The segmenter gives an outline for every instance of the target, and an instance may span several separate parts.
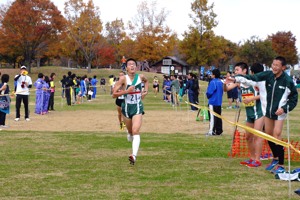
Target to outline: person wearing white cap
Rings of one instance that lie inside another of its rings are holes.
[[[33,87],[32,86],[32,82],[31,77],[26,74],[28,74],[26,66],[21,66],[20,70],[20,74],[16,75],[14,79],[16,83],[16,116],[15,121],[19,121],[20,119],[20,114],[21,102],[23,101],[25,112],[25,119],[26,121],[30,121],[29,114],[29,107],[28,109],[29,101],[29,88]]]

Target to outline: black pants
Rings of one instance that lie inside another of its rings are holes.
[[[65,90],[65,96],[67,101],[67,105],[71,105],[71,100],[70,87],[67,87]]]
[[[5,125],[6,115],[6,113],[0,111],[0,125]]]
[[[214,115],[212,119],[211,120],[211,116],[209,112],[210,119],[210,123],[211,121],[213,122],[213,126],[212,130],[214,134],[219,135],[221,135],[223,133],[222,124],[222,119],[215,116]],[[210,110],[212,108],[213,108],[212,110],[216,113],[220,115],[221,115],[222,109],[222,107],[220,106],[215,106],[209,105]]]
[[[29,118],[29,111],[28,107],[29,103],[29,95],[22,95],[18,94],[17,96],[16,94],[16,118],[20,118],[20,114],[21,102],[23,101],[24,106],[25,110],[25,119],[28,118]]]
[[[51,92],[50,95],[49,103],[48,110],[54,110],[54,92]]]

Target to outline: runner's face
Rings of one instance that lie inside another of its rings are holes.
[[[136,63],[135,62],[130,60],[130,61],[127,62],[127,71],[128,73],[132,73],[135,72],[136,67]]]

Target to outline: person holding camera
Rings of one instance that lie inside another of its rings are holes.
[[[20,112],[21,102],[23,101],[24,106],[25,110],[25,119],[26,121],[30,121],[29,114],[29,107],[28,109],[29,103],[29,88],[33,87],[32,86],[32,82],[31,77],[26,74],[28,74],[26,66],[22,66],[20,69],[20,74],[16,75],[14,81],[15,79],[16,85],[16,116],[15,121],[19,121],[20,119]]]

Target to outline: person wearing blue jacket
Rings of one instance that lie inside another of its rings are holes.
[[[93,88],[93,92],[92,99],[95,99],[96,98],[97,88],[97,84],[98,82],[97,77],[95,74],[92,80],[91,78],[91,84]]]
[[[223,88],[223,83],[220,79],[220,73],[219,69],[214,69],[212,72],[212,79],[209,84],[206,93],[206,95],[208,99],[209,110],[211,110],[220,115],[221,115],[222,108]],[[207,134],[208,136],[221,135],[223,131],[222,124],[222,119],[219,118],[215,116],[210,112],[209,118],[210,118],[209,132]]]

